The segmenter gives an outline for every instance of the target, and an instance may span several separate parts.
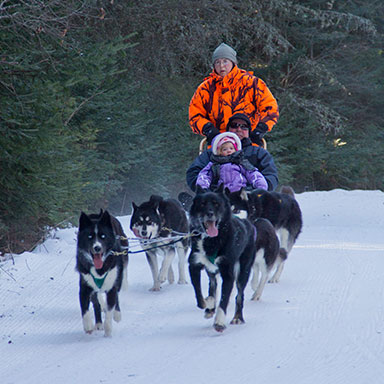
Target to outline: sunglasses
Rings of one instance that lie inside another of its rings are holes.
[[[231,123],[229,126],[229,128],[235,129],[239,128],[243,130],[249,130],[249,126],[245,124],[237,123]]]

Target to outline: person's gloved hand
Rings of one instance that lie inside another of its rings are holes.
[[[210,144],[215,136],[219,134],[220,132],[212,123],[208,123],[206,124],[205,124],[202,130],[202,132],[207,138],[207,143]]]
[[[259,145],[262,145],[262,141],[261,140],[265,134],[267,131],[268,133],[268,128],[267,124],[261,122],[257,124],[256,128],[252,131],[251,131],[249,136],[252,142]]]

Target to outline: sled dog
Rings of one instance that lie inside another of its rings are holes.
[[[121,319],[118,295],[126,272],[128,261],[128,242],[120,222],[106,211],[101,210],[99,214],[88,215],[82,212],[79,221],[79,227],[77,241],[76,269],[80,275],[80,288],[79,295],[83,326],[86,333],[91,333],[95,329],[103,329],[101,310],[104,304],[103,293],[107,294],[106,299],[104,327],[105,336],[111,336],[112,328],[112,317],[118,323]],[[90,301],[94,304],[95,326],[89,309]]]
[[[146,255],[151,271],[153,279],[153,285],[150,291],[159,291],[162,283],[167,279],[171,285],[174,281],[174,275],[172,267],[172,263],[177,249],[178,257],[179,284],[186,284],[185,265],[186,254],[188,247],[188,242],[186,239],[176,242],[173,240],[166,240],[166,238],[174,235],[174,233],[188,233],[188,223],[186,213],[180,204],[176,200],[170,199],[164,199],[160,196],[152,195],[149,201],[145,202],[138,206],[133,202],[132,204],[133,210],[130,227],[136,237],[140,238],[142,248],[146,251]],[[163,255],[163,261],[159,272],[157,256]],[[159,238],[165,239],[164,240],[156,242],[150,241]]]
[[[244,323],[243,310],[244,292],[255,257],[255,228],[248,219],[238,219],[232,214],[230,204],[221,187],[215,192],[206,192],[198,187],[190,211],[190,230],[193,235],[191,238],[192,244],[191,252],[189,256],[189,272],[194,289],[198,307],[205,310],[205,317],[209,318],[214,315],[216,308],[216,296],[217,284],[216,275],[220,274],[222,280],[221,297],[214,321],[214,327],[216,331],[221,332],[226,328],[225,319],[228,304],[233,286],[236,280],[237,292],[235,314],[230,324],[239,324]],[[209,277],[209,288],[208,297],[204,299],[201,286],[201,274],[202,268],[206,270]]]
[[[279,256],[276,265],[276,270],[269,282],[275,283],[279,281],[286,260],[302,229],[302,215],[301,210],[294,196],[293,188],[287,186],[282,188],[282,192],[270,192],[263,190],[254,190],[250,192],[243,190],[231,193],[229,197],[232,209],[235,213],[248,218],[254,223],[259,218],[264,218],[269,220],[277,231],[280,241],[280,247]]]

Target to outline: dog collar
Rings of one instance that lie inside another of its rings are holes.
[[[105,280],[109,272],[108,272],[103,276],[105,277],[99,278],[95,277],[92,273],[91,271],[90,273],[92,277],[94,282],[100,290],[103,285]]]

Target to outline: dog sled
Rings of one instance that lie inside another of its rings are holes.
[[[189,209],[192,204],[193,197],[190,193],[186,192],[182,192],[178,194],[178,199],[186,211],[189,211]],[[200,142],[199,145],[199,155],[200,155],[206,150],[208,146],[207,139],[205,136]],[[262,148],[267,149],[267,144],[266,140],[262,137]]]

